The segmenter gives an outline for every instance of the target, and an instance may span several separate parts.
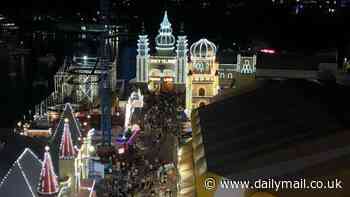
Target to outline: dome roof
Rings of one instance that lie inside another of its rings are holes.
[[[194,43],[190,48],[191,59],[192,58],[210,58],[215,57],[217,48],[216,47],[214,43],[206,39],[200,39],[200,40]]]

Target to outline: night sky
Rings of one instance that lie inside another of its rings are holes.
[[[295,16],[290,9],[280,9],[272,8],[270,0],[224,0],[220,1],[208,0],[212,4],[207,8],[200,8],[200,0],[185,0],[183,4],[177,4],[172,1],[158,0],[150,2],[143,0],[130,0],[130,6],[125,6],[121,3],[126,0],[111,0],[111,5],[112,13],[119,18],[118,22],[123,23],[129,23],[137,32],[141,22],[144,21],[148,32],[155,34],[158,28],[162,13],[165,9],[169,10],[169,17],[174,26],[175,34],[177,31],[181,22],[185,22],[185,29],[190,38],[197,39],[205,36],[210,38],[225,47],[230,47],[233,41],[242,44],[242,46],[253,42],[262,41],[270,43],[273,47],[284,47],[296,49],[308,49],[327,48],[336,46],[345,39],[348,32],[344,32],[344,28],[347,20],[343,13],[339,12],[334,17],[326,16],[317,12],[311,12],[307,13],[302,16]],[[71,18],[79,12],[87,16],[94,16],[100,4],[97,0],[53,0],[49,1],[45,0],[32,0],[19,3],[18,0],[7,1],[2,6],[4,10],[10,11],[11,15],[15,15],[19,20],[28,19],[31,14],[47,14]]]

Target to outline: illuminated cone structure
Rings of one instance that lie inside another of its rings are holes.
[[[70,178],[71,182],[70,186],[70,190],[71,192],[75,192],[76,187],[75,166],[75,159],[77,155],[77,151],[74,145],[70,129],[70,122],[68,118],[67,117],[64,121],[63,131],[60,144],[59,151],[59,176],[61,179],[65,179]]]
[[[56,176],[52,162],[51,156],[49,152],[49,146],[45,148],[44,160],[42,166],[39,183],[38,188],[38,194],[41,196],[52,196],[50,197],[57,196],[57,195],[59,191],[58,177]]]
[[[69,131],[71,135],[71,140],[74,146],[75,145],[79,145],[79,139],[81,136],[81,134],[78,120],[75,117],[71,104],[67,103],[61,116],[62,116],[52,137],[50,141],[50,150],[53,163],[55,169],[57,174],[61,177],[61,172],[62,166],[59,165],[59,161],[64,159],[60,158],[61,154],[62,156],[61,152],[62,146],[61,147],[63,137],[65,132],[64,132],[67,127],[67,123],[69,126]]]
[[[74,159],[76,155],[76,151],[74,147],[68,122],[68,118],[67,120],[66,118],[64,126],[64,130],[61,141],[60,148],[59,150],[60,154],[59,158],[65,160],[67,160]]]

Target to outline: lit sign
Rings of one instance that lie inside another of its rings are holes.
[[[160,64],[168,63],[171,64],[175,64],[176,62],[176,60],[172,59],[151,59],[150,61],[151,63]]]

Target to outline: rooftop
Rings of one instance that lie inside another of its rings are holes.
[[[60,146],[62,138],[63,132],[64,134],[64,129],[65,119],[68,119],[69,128],[71,135],[72,140],[74,145],[78,145],[79,143],[79,139],[81,136],[80,127],[78,122],[74,116],[72,107],[68,102],[65,106],[63,113],[62,112],[61,117],[56,129],[55,130],[51,139],[50,140],[50,151],[54,167],[54,168],[58,174],[58,165]]]
[[[46,142],[44,139],[36,138],[32,138],[20,135],[15,134],[12,132],[1,130],[0,135],[0,144],[3,143],[3,147],[1,148],[0,146],[0,179],[5,176],[5,175],[10,168],[13,163],[23,152],[27,147],[30,147],[33,152],[41,158],[43,154],[44,147]]]
[[[304,152],[300,151],[294,155],[272,157],[277,151],[293,147],[297,147],[304,143],[311,142],[316,140],[325,139],[330,135],[345,131],[349,126],[349,106],[345,105],[350,97],[348,93],[348,88],[334,84],[330,85],[326,85],[314,82],[302,80],[265,80],[256,88],[242,94],[227,98],[199,109],[200,122],[202,130],[203,142],[205,149],[208,170],[219,174],[223,176],[229,176],[235,174],[243,175],[242,172],[248,172],[254,169],[261,169],[260,173],[267,172],[263,168],[264,158],[270,158],[269,163],[275,164],[287,160],[292,160],[301,156]],[[328,150],[331,144],[320,145],[320,149]],[[241,160],[248,161],[253,161],[249,165]],[[313,154],[319,154],[316,150]]]
[[[36,190],[39,180],[42,163],[38,157],[27,147],[22,153],[15,161],[5,176],[2,180],[0,184],[0,196],[13,197],[21,196],[22,197],[38,197]]]

